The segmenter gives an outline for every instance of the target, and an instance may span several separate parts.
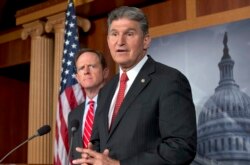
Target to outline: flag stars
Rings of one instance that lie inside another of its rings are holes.
[[[74,49],[78,46],[76,44],[72,44],[72,48]]]
[[[68,79],[63,79],[63,83],[66,84],[67,80]]]
[[[69,54],[70,57],[73,57],[74,55],[73,51],[72,53],[71,51]]]
[[[65,74],[68,75],[69,74],[69,70],[67,70],[69,69],[65,70]]]
[[[70,15],[70,12],[68,12],[66,13],[67,17]]]
[[[66,40],[65,43],[65,45],[69,45],[69,40]]]
[[[75,24],[71,22],[69,25],[72,29],[75,25]]]
[[[69,66],[73,63],[70,61],[68,61],[67,64]]]
[[[67,49],[64,49],[64,54],[67,54]]]
[[[67,33],[68,38],[70,36],[72,36],[72,32],[70,31],[68,32]]]
[[[72,85],[75,83],[77,83],[75,77],[75,69],[71,67],[75,66],[74,65],[74,57],[77,52],[79,48],[79,41],[77,25],[77,18],[75,15],[74,6],[75,5],[71,2],[70,6],[68,6],[66,14],[65,26],[64,35],[65,38],[64,43],[63,57],[62,61],[61,78],[62,76],[61,83],[61,88],[60,92],[62,92],[68,85]]]

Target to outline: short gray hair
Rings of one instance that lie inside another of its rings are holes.
[[[108,30],[109,30],[111,23],[115,20],[117,20],[121,18],[127,18],[131,20],[137,21],[140,25],[142,31],[144,35],[147,34],[148,34],[148,21],[146,16],[139,8],[133,7],[123,6],[118,8],[117,8],[110,12],[107,22],[108,26]]]

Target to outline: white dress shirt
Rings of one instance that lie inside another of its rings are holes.
[[[147,56],[144,56],[140,62],[131,69],[125,73],[127,74],[129,80],[127,81],[126,86],[124,97],[124,99],[126,95],[131,86],[139,72],[143,66],[146,62],[148,58]],[[109,113],[108,118],[109,116],[109,125],[110,127],[113,112],[114,110],[115,105],[117,96],[118,95],[120,80],[119,81],[117,87],[110,106]],[[121,75],[123,72],[121,68],[119,70],[119,75],[121,78]]]

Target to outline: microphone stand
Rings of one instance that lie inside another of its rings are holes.
[[[73,142],[74,132],[72,132],[72,136],[70,140],[70,146],[68,156],[68,165],[72,164],[71,163],[71,154],[72,146]]]
[[[23,142],[7,153],[0,161],[0,163],[2,163],[4,159],[16,150],[29,141],[34,138],[38,136],[42,136],[50,132],[51,128],[49,125],[45,125],[41,127],[37,130],[36,134],[33,135]]]
[[[71,163],[71,152],[73,143],[74,135],[74,134],[77,130],[79,126],[79,121],[77,120],[72,120],[71,123],[71,133],[70,146],[68,156],[68,165],[72,164]]]
[[[2,161],[5,160],[6,156],[7,157],[16,150],[29,141],[34,138],[38,136],[37,134],[36,134],[32,136],[17,146],[5,155],[0,161],[0,163],[4,162]]]

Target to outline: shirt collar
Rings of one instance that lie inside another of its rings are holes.
[[[87,97],[86,98],[86,103],[88,106],[89,101],[92,100],[96,103],[97,103],[97,101],[98,95],[97,95],[92,99],[91,99]]]
[[[136,64],[133,68],[126,72],[130,82],[131,79],[133,81],[138,74],[141,69],[146,62],[148,58],[148,57],[149,56],[145,55],[138,64]],[[120,77],[123,72],[121,68],[121,67],[119,69],[120,73],[119,73],[120,75]]]

